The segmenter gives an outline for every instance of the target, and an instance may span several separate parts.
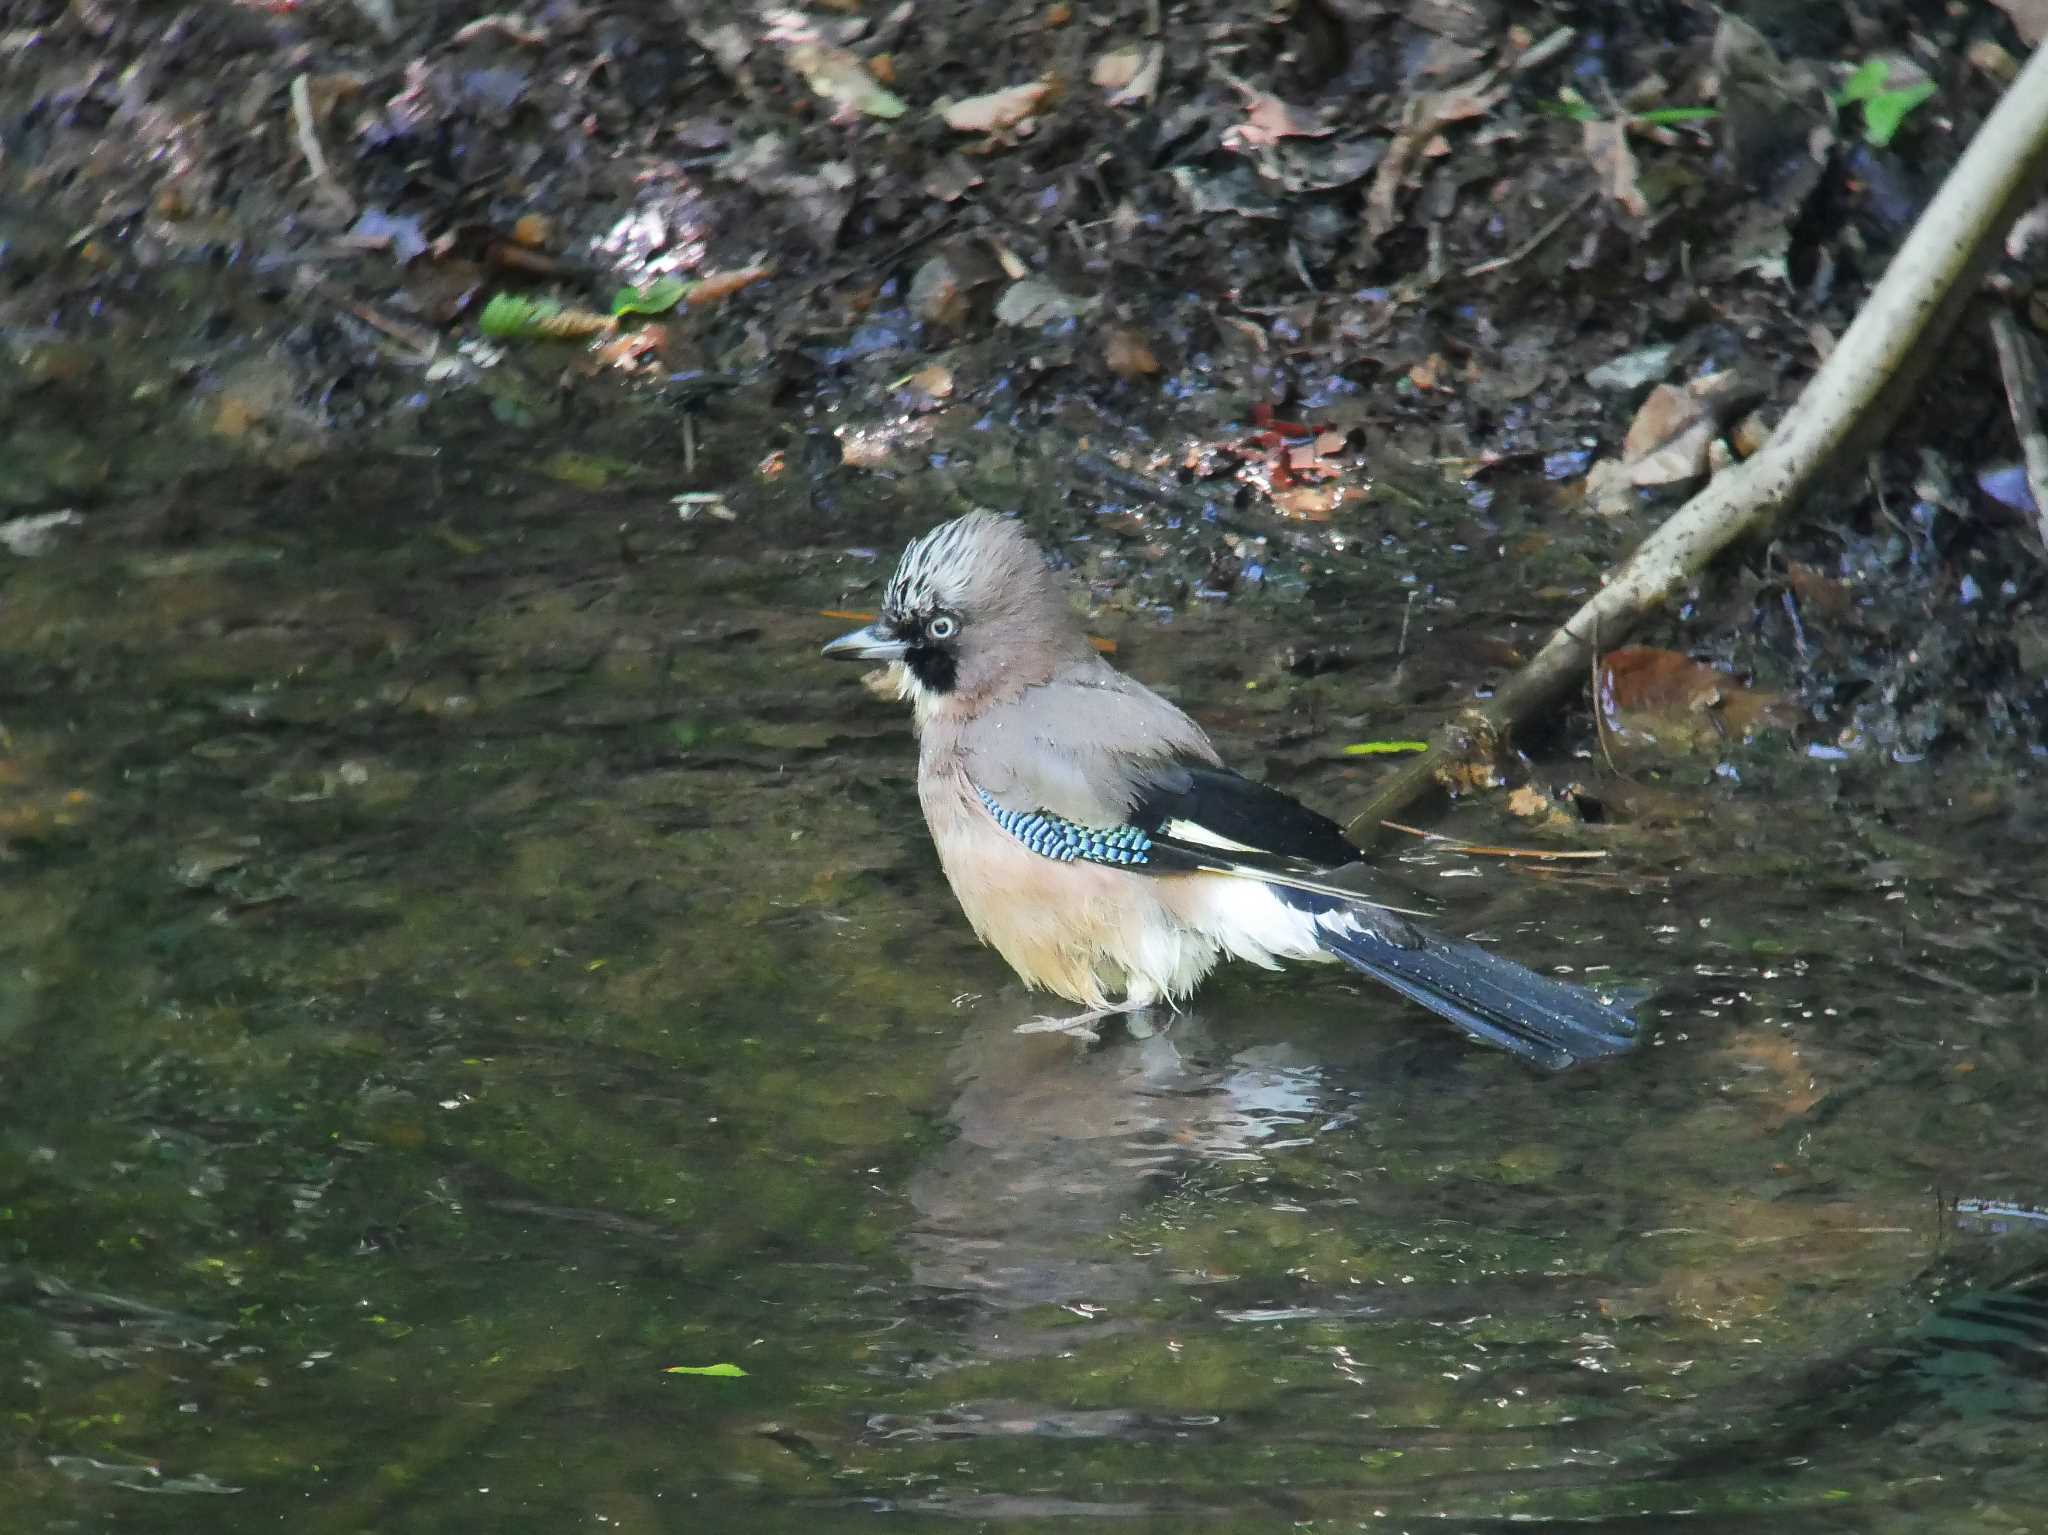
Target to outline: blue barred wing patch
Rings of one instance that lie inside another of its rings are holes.
[[[976,786],[976,793],[989,814],[1002,829],[1037,854],[1062,862],[1081,861],[1120,866],[1142,866],[1151,861],[1152,839],[1140,828],[1128,825],[1106,828],[1090,827],[1041,811],[1018,811],[1005,808],[992,795]]]

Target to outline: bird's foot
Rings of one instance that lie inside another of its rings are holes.
[[[1131,1005],[1123,1005],[1091,1009],[1065,1018],[1042,1016],[1016,1026],[1015,1032],[1022,1034],[1064,1034],[1086,1043],[1099,1042],[1100,1035],[1094,1025],[1104,1019],[1132,1011]]]

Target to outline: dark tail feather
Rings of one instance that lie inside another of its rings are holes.
[[[1480,945],[1448,937],[1386,914],[1353,910],[1325,917],[1318,925],[1320,943],[1326,951],[1450,1021],[1471,1037],[1554,1071],[1625,1052],[1638,1043],[1635,1019],[1587,988],[1541,975]]]

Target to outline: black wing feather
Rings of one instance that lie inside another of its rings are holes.
[[[1360,856],[1338,824],[1281,791],[1218,766],[1184,760],[1160,768],[1142,780],[1129,820],[1157,838],[1174,822],[1189,823],[1223,839],[1271,857],[1325,870],[1355,861]]]

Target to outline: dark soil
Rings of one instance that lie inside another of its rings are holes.
[[[550,5],[487,17],[453,4],[47,4],[16,4],[1,42],[0,314],[14,351],[3,503],[19,515],[127,504],[162,493],[195,516],[227,472],[285,494],[308,465],[364,451],[574,441],[552,477],[593,493],[654,462],[676,490],[717,492],[728,515],[801,515],[827,536],[879,543],[955,502],[1006,498],[1135,548],[1190,523],[1173,581],[1223,597],[1278,570],[1276,551],[1325,561],[1370,547],[1417,505],[1448,505],[1423,527],[1483,547],[1499,494],[1555,508],[1551,535],[1499,555],[1512,587],[1561,590],[1621,555],[1695,479],[1592,499],[1585,476],[1615,454],[1651,385],[1733,375],[1724,436],[1746,452],[1811,373],[1990,104],[2021,45],[1996,7],[1751,5],[1748,32],[1704,3],[1501,5],[1492,0],[1072,4]],[[1885,448],[1768,547],[1753,549],[1655,638],[1799,697],[1807,738],[1853,750],[2044,749],[2042,557],[2009,470],[2017,449],[1980,316],[1972,316]],[[617,289],[711,278],[689,302],[575,339],[479,339],[485,301],[510,294],[608,318]],[[1832,101],[1859,65],[1883,57],[1935,88],[1884,148],[1865,141],[1865,109]],[[2014,266],[1983,299],[2039,318],[2029,271]],[[976,99],[1036,84],[1026,111]],[[949,102],[980,116],[969,132],[938,115]]]

